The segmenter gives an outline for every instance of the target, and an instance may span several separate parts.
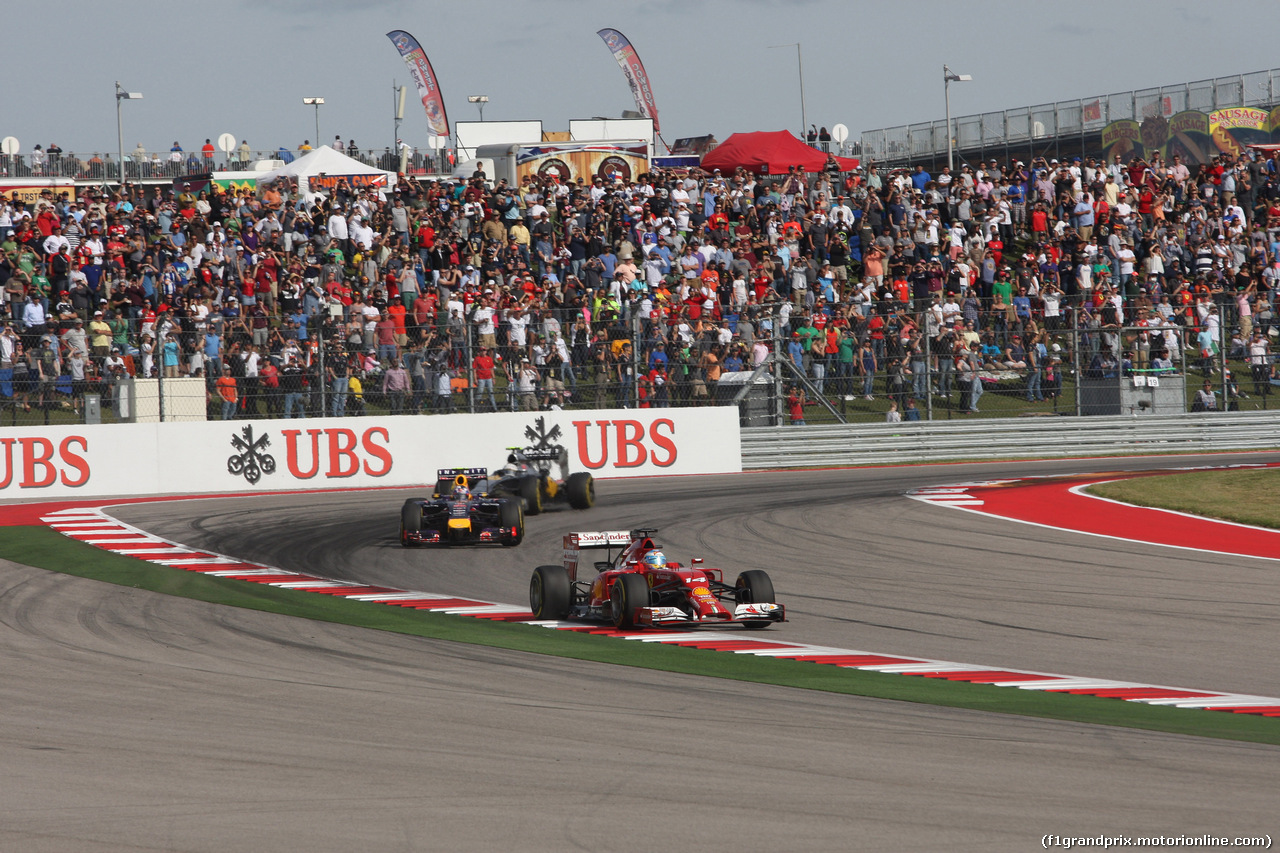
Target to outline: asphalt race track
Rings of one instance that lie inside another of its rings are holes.
[[[447,643],[203,604],[0,563],[0,767],[0,851],[653,850],[1028,850],[1042,835],[1275,834],[1274,747],[898,703],[647,671]],[[594,511],[554,511],[529,519],[527,541],[517,549],[404,550],[395,541],[402,491],[174,502],[118,508],[113,515],[160,535],[243,558],[332,577],[514,603],[525,602],[531,567],[558,559],[565,531],[657,525],[673,559],[697,556],[729,571],[766,566],[792,621],[773,629],[780,637],[853,649],[1158,684],[1277,695],[1280,675],[1271,661],[1280,593],[1276,562],[1228,558],[1054,531],[923,504],[900,496],[909,488],[997,476],[1273,460],[1271,456],[899,468],[602,482]]]

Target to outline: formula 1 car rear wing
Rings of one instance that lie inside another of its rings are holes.
[[[437,470],[437,478],[435,492],[437,496],[449,493],[457,477],[466,476],[468,488],[474,489],[477,483],[488,478],[488,471],[485,467],[471,468],[443,468]]]
[[[568,456],[567,450],[562,447],[553,446],[544,448],[528,447],[511,447],[507,448],[519,459],[544,473],[550,474],[553,465],[558,465],[560,473],[560,479],[567,479],[569,475]]]
[[[557,461],[565,451],[561,448],[557,447],[545,448],[523,448],[516,447],[508,449],[518,451],[530,461]]]
[[[632,531],[594,531],[592,532],[572,532],[565,535],[563,541],[563,564],[572,581],[576,581],[580,552],[585,550],[609,549],[605,557],[612,557],[612,549],[626,546],[633,540]]]

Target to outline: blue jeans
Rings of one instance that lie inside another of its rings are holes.
[[[289,418],[296,417],[300,418],[305,416],[304,395],[300,392],[287,392],[284,396],[284,401],[283,418]],[[292,414],[296,405],[297,411],[297,415]]]
[[[1026,401],[1043,401],[1042,382],[1041,370],[1037,367],[1028,368],[1027,383],[1027,388]]]
[[[476,379],[476,400],[481,401],[487,396],[490,407],[496,412],[497,406],[494,391],[494,379],[491,378],[487,379]]]
[[[237,402],[224,400],[222,403],[221,415],[221,419],[225,421],[233,419],[236,412]]]
[[[332,382],[331,387],[332,400],[331,401],[331,417],[343,417],[345,413],[346,400],[349,388],[347,377],[335,377]]]
[[[913,373],[913,396],[918,399],[922,399],[927,395],[928,391],[926,364],[925,360],[911,360],[911,369]]]
[[[825,393],[825,381],[826,369],[825,365],[822,361],[815,359],[811,366],[814,388],[821,394]]]
[[[975,377],[970,384],[970,397],[968,409],[971,412],[978,412],[978,403],[984,391],[981,378]]]

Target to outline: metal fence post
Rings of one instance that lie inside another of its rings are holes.
[[[772,321],[773,329],[774,368],[773,372],[774,376],[774,425],[779,426],[784,424],[781,370],[780,360],[782,356],[781,341],[782,332],[781,325],[781,304],[775,302]]]
[[[933,376],[932,353],[931,347],[932,337],[928,333],[927,321],[926,323],[925,346],[926,400],[926,420],[933,421],[933,386],[934,380]]]
[[[1073,375],[1075,390],[1075,416],[1080,417],[1082,413],[1082,387],[1080,363],[1079,306],[1072,306],[1072,345]]]
[[[469,413],[475,413],[475,378],[473,364],[471,335],[472,331],[471,327],[467,326],[467,332],[464,336],[464,344],[465,374],[467,378],[467,389],[468,409]]]
[[[631,338],[632,342],[631,355],[631,394],[633,407],[638,409],[640,405],[639,361],[640,339],[640,319],[637,313],[632,312],[629,317],[631,328]]]
[[[327,343],[324,326],[322,319],[318,329],[318,366],[317,377],[320,388],[320,410],[317,416],[324,417],[328,411],[327,396],[327,372],[325,363]]]

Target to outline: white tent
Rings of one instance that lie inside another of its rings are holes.
[[[334,187],[339,178],[345,178],[349,184],[355,187],[365,186],[383,188],[393,186],[396,180],[396,174],[370,166],[324,145],[280,167],[257,176],[257,184],[260,189],[275,181],[287,178],[290,185],[296,178],[297,193],[326,193]]]

